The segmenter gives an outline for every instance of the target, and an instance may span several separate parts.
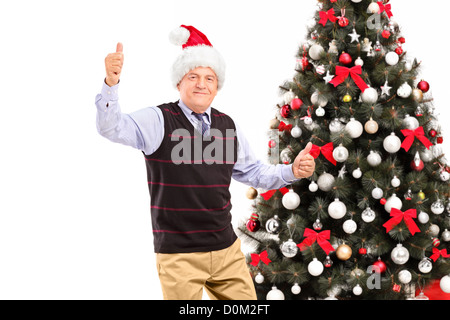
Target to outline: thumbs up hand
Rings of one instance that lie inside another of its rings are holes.
[[[310,150],[311,152],[312,144],[310,141],[305,148],[299,153],[294,161],[292,168],[294,175],[297,179],[310,177],[314,172],[315,168],[315,164],[314,157],[309,154]]]
[[[106,83],[108,86],[112,86],[116,85],[119,81],[123,65],[124,58],[123,51],[123,45],[119,42],[116,47],[116,52],[108,54],[105,59],[106,79]]]

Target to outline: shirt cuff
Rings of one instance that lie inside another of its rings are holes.
[[[287,184],[291,184],[299,180],[300,180],[295,177],[292,170],[292,164],[288,165],[284,165],[282,168],[281,172],[282,178]]]
[[[101,92],[102,98],[107,101],[117,101],[118,99],[118,95],[119,83],[111,87],[107,85],[105,81],[103,81],[103,84]]]

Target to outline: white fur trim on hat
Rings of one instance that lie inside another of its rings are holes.
[[[226,67],[224,59],[218,51],[214,47],[205,45],[195,46],[187,47],[183,50],[182,54],[177,57],[172,67],[172,82],[174,87],[176,87],[186,74],[190,71],[198,67],[210,67],[215,73],[218,79],[218,89],[220,90],[223,86],[225,78],[225,73]]]

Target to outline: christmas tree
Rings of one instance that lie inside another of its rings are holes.
[[[277,115],[270,123],[269,156],[273,163],[290,163],[309,141],[314,144],[311,153],[316,159],[315,175],[280,190],[257,190],[250,188],[247,197],[253,200],[251,215],[246,224],[238,226],[239,236],[252,250],[248,254],[247,260],[260,299],[428,299],[422,290],[436,281],[443,296],[450,291],[450,207],[449,168],[443,153],[441,129],[432,100],[429,83],[420,78],[420,63],[407,55],[399,24],[394,22],[390,1],[354,0],[319,0],[319,9],[315,15],[315,24],[308,29],[308,39],[299,47],[294,78],[280,85],[282,103],[277,104]]]

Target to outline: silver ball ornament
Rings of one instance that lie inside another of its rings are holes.
[[[335,180],[334,176],[328,173],[324,173],[320,175],[317,181],[318,186],[321,191],[323,191],[327,192],[331,190]]]
[[[349,153],[348,149],[341,145],[338,146],[338,147],[333,150],[333,158],[338,162],[344,162],[348,159]]]

